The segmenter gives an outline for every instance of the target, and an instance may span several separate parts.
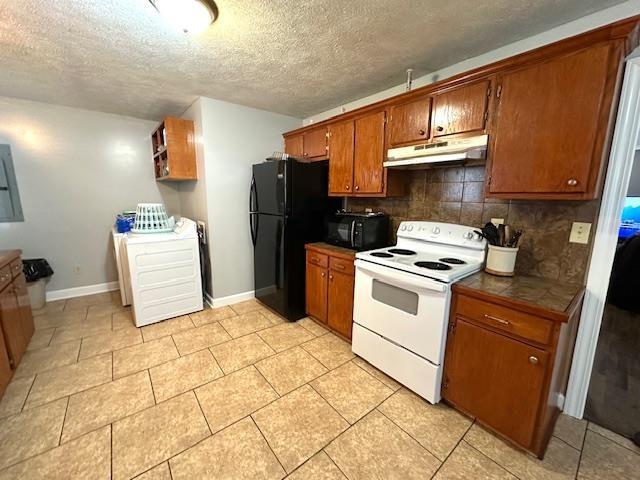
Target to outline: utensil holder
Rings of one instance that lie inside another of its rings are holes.
[[[513,276],[516,262],[516,258],[519,248],[502,247],[490,245],[488,245],[488,251],[485,270],[488,273],[499,276]]]

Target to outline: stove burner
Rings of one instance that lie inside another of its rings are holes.
[[[467,263],[461,259],[446,257],[444,258],[440,258],[439,261],[447,264],[456,265],[463,265]]]
[[[372,255],[370,256],[385,258],[389,258],[393,257],[393,255],[389,253],[383,252],[374,252],[370,254]]]
[[[411,250],[405,249],[396,248],[392,248],[387,251],[392,254],[405,255],[414,255],[417,253],[416,252]]]
[[[448,270],[452,269],[452,267],[443,263],[438,262],[424,261],[420,261],[413,264],[416,266],[432,270],[442,270],[440,271]]]

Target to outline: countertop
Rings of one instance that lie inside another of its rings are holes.
[[[333,245],[323,242],[318,242],[314,243],[310,243],[305,245],[305,249],[310,249],[318,251],[323,251],[331,255],[332,255],[344,258],[348,260],[354,260],[355,258],[356,251],[351,249],[346,248]]]
[[[0,250],[0,268],[2,268],[21,256],[21,250],[17,249],[11,250]]]
[[[565,317],[580,301],[584,292],[583,285],[572,284],[536,277],[517,275],[513,277],[500,277],[491,275],[485,272],[479,272],[456,283],[454,289],[468,293],[473,291],[501,298],[518,306],[545,310],[553,314]]]

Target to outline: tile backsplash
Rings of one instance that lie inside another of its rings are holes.
[[[518,273],[583,284],[586,276],[594,228],[588,245],[568,243],[573,221],[595,223],[600,201],[529,201],[490,199],[484,196],[485,165],[475,165],[403,171],[408,183],[408,193],[405,197],[389,198],[348,198],[347,205],[348,210],[359,211],[368,208],[390,214],[393,242],[399,223],[404,220],[428,220],[463,224],[479,228],[493,218],[502,218],[515,228],[523,229],[524,233],[521,242],[516,267]]]

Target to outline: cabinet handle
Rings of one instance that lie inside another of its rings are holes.
[[[303,155],[303,156],[307,157],[308,155],[309,154],[305,152]]]
[[[535,365],[536,364],[539,362],[538,358],[535,356],[531,356],[530,355],[529,360],[530,363]]]
[[[323,271],[321,274],[321,277],[325,278],[323,277],[325,277],[325,273]]]
[[[424,136],[426,132],[424,129],[420,129],[418,132],[420,136]]]
[[[486,319],[494,321],[502,325],[504,325],[506,326],[510,324],[510,322],[506,320],[496,317],[486,314],[484,316]]]
[[[570,178],[572,179],[567,180],[567,185],[570,186],[576,186],[578,184],[578,180],[574,178]]]
[[[350,186],[348,185],[347,184],[345,188],[347,189],[345,190],[350,190]]]
[[[341,269],[339,270],[343,270],[345,269],[344,265],[338,264],[336,264],[335,266],[334,264],[334,268]]]
[[[436,131],[441,132],[444,130],[444,127],[440,126],[437,126],[436,129]]]
[[[333,275],[329,275],[329,279],[332,280],[333,280],[334,276],[333,278]]]
[[[359,186],[356,185],[355,188],[356,192],[357,191],[359,190]]]

